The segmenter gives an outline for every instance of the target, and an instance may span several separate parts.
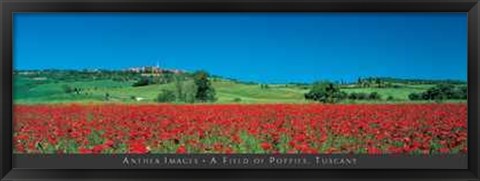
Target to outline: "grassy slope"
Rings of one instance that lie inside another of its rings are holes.
[[[131,102],[146,102],[153,101],[161,89],[174,89],[174,84],[152,85],[140,87],[132,87],[130,83],[123,83],[106,80],[85,82],[61,83],[48,83],[36,85],[34,80],[22,79],[15,81],[15,101],[18,103],[45,103],[49,102],[53,103],[70,102],[104,102],[105,95],[108,91],[112,101]],[[262,89],[257,85],[252,85],[240,84],[227,81],[217,81],[212,83],[217,93],[218,103],[233,103],[235,98],[239,98],[244,103],[261,103],[286,102],[290,103],[303,102],[303,93],[307,91],[296,88],[278,88]],[[81,88],[88,94],[65,94],[62,88],[63,84]],[[145,99],[141,101],[135,101],[130,98],[133,96]]]
[[[214,82],[213,85],[217,92],[218,102],[221,103],[227,103],[234,102],[233,100],[236,98],[240,98],[242,103],[273,103],[277,102],[288,103],[300,103],[305,102],[303,99],[303,95],[306,91],[299,88],[293,87],[276,87],[272,86],[267,89],[261,89],[259,85],[252,85],[233,83],[235,82],[220,81],[222,82]]]
[[[40,84],[39,81],[28,79],[16,79],[14,84],[15,92],[15,102],[24,104],[45,103],[82,102],[104,102],[106,92],[110,94],[110,102],[124,102],[133,103],[152,102],[155,98],[161,89],[174,89],[174,84],[152,85],[140,87],[132,87],[132,82],[117,82],[109,80],[92,81],[84,82],[63,82],[61,83],[47,82]],[[212,84],[216,90],[218,99],[216,103],[304,103],[307,101],[303,99],[303,94],[308,91],[299,87],[291,86],[287,87],[283,86],[272,85],[267,89],[261,89],[259,85],[244,84],[227,81],[213,81]],[[348,88],[342,90],[348,93],[355,92],[377,92],[382,95],[383,100],[389,96],[393,96],[396,101],[408,101],[408,94],[415,92],[420,92],[425,90],[433,85],[417,85],[398,88]],[[62,85],[68,85],[81,88],[88,94],[77,95],[64,93]],[[136,101],[131,98],[133,96],[143,98],[141,101]],[[356,103],[374,103],[368,101],[358,102]],[[235,102],[236,97],[242,100],[239,102]]]
[[[386,99],[387,97],[391,96],[395,99],[404,101],[408,100],[408,95],[412,93],[417,93],[422,92],[428,89],[429,88],[435,86],[433,85],[406,85],[406,86],[399,88],[363,88],[343,89],[343,90],[348,93],[356,92],[358,93],[362,92],[366,93],[377,92],[382,96],[382,99]]]

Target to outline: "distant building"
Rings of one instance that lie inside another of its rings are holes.
[[[184,72],[184,71],[176,69],[163,69],[157,66],[144,66],[140,67],[135,67],[129,68],[126,70],[127,72],[140,73],[145,76],[147,75],[151,76],[152,75],[154,76],[159,75],[165,73],[170,73],[179,74]]]

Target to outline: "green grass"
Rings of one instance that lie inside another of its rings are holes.
[[[175,85],[172,83],[168,84],[152,85],[137,87],[132,87],[133,82],[119,82],[108,80],[102,80],[83,82],[45,82],[41,83],[34,80],[20,78],[15,80],[15,91],[14,95],[16,103],[30,104],[41,103],[92,102],[105,102],[105,95],[107,92],[110,96],[110,102],[125,102],[132,103],[153,102],[157,96],[161,89],[165,89],[174,90]],[[218,99],[216,103],[298,103],[305,102],[302,95],[308,90],[304,90],[294,87],[277,87],[273,86],[268,89],[261,89],[259,85],[255,85],[236,83],[229,81],[213,81],[213,86],[216,90],[216,94]],[[66,85],[84,89],[83,94],[65,93],[62,87]],[[132,96],[143,99],[139,101],[132,99]]]
[[[267,89],[263,89],[258,85],[243,84],[226,81],[219,81],[217,82],[213,82],[213,86],[216,90],[219,103],[236,103],[235,99],[240,99],[240,103],[300,103],[305,102],[302,95],[307,91],[295,87],[289,88],[272,86]]]
[[[39,83],[35,80],[21,79],[15,79],[14,84],[14,99],[16,103],[51,103],[74,102],[96,102],[104,100],[105,93],[112,90],[116,90],[127,89],[131,85],[127,83],[116,82],[109,80],[103,80],[83,82],[49,82]],[[62,87],[66,85],[74,87],[82,88],[86,94],[77,94],[73,93],[67,94]]]
[[[23,77],[16,77],[14,81],[14,102],[21,104],[56,103],[69,103],[73,102],[80,103],[102,103],[107,102],[105,98],[106,93],[110,94],[108,102],[117,102],[137,104],[138,103],[153,103],[161,89],[175,90],[175,83],[150,85],[139,87],[132,87],[133,82],[122,82],[110,80],[100,80],[69,82],[55,82],[47,80],[36,80]],[[289,85],[271,85],[266,89],[262,89],[260,85],[239,83],[225,80],[217,80],[211,82],[216,91],[217,104],[234,103],[252,104],[259,103],[305,103],[310,102],[304,99],[304,94],[309,91],[299,86]],[[383,100],[377,101],[356,101],[346,100],[341,103],[390,103],[409,102],[408,95],[414,92],[422,92],[435,85],[431,85],[402,85],[398,88],[342,88],[342,90],[348,93],[357,92],[362,92],[366,93],[377,92],[381,95]],[[62,88],[67,85],[83,89],[82,94],[69,93],[65,93],[64,88]],[[385,98],[392,96],[395,100],[386,101]],[[135,100],[131,97],[138,98],[142,100]]]
[[[382,97],[382,99],[385,99],[391,96],[396,100],[408,101],[408,95],[412,93],[418,93],[422,92],[426,90],[432,86],[426,85],[422,85],[425,87],[421,87],[415,86],[417,87],[410,86],[406,87],[394,88],[362,88],[344,89],[345,92],[350,93],[354,92],[359,93],[368,93],[375,92],[379,93]]]

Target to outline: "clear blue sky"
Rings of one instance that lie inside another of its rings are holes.
[[[250,81],[279,83],[284,82],[309,82],[317,80],[355,80],[359,77],[372,76],[385,76],[403,78],[448,79],[467,80],[467,25],[465,13],[136,13],[16,13],[14,17],[14,69],[79,69],[88,68],[121,69],[133,66],[154,65],[158,62],[164,67],[181,69],[189,71],[202,69],[216,75]]]

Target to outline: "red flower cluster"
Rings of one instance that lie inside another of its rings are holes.
[[[397,153],[426,154],[467,152],[467,104],[408,104],[386,105],[336,105],[302,104],[242,105],[124,105],[120,104],[88,105],[19,105],[15,106],[14,123],[15,153],[135,153],[139,154],[152,153],[363,153],[374,154]]]

